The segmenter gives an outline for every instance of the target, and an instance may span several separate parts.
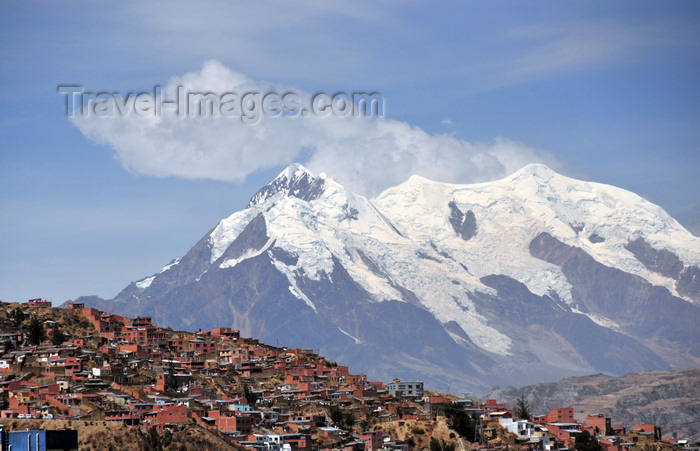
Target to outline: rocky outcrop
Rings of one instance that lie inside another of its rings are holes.
[[[636,373],[630,373],[618,378],[599,374],[590,376],[566,378],[556,383],[542,383],[519,388],[510,387],[502,388],[496,387],[486,396],[506,403],[509,406],[514,406],[517,398],[524,396],[535,414],[544,414],[555,407],[573,407],[577,421],[584,421],[587,415],[600,413],[611,418],[614,426],[631,426],[642,423],[649,423],[661,426],[663,438],[689,438],[693,441],[700,440],[700,391],[700,370],[694,369]]]

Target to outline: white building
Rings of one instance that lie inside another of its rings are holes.
[[[423,382],[403,382],[397,379],[396,379],[391,383],[387,384],[387,390],[391,396],[397,397],[412,398],[423,398]]]
[[[527,420],[523,419],[514,419],[508,416],[503,416],[498,419],[501,426],[517,436],[518,440],[530,443],[542,443],[542,448],[548,451],[551,449],[551,445],[548,436],[540,431],[538,426]]]
[[[523,440],[531,438],[535,436],[535,425],[527,420],[521,419],[515,419],[508,417],[499,417],[499,423],[506,429],[510,432],[518,436],[518,439]]]
[[[254,447],[259,450],[272,451],[291,451],[291,444],[285,444],[281,436],[276,434],[259,435],[255,434],[256,441]]]

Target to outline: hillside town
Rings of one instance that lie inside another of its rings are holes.
[[[54,308],[49,300],[33,299],[21,304],[0,303],[0,338],[5,347],[0,362],[2,443],[17,449],[45,449],[52,440],[56,449],[202,449],[378,451],[383,450],[535,450],[556,451],[575,448],[582,451],[698,450],[697,446],[681,439],[663,440],[659,426],[643,423],[627,428],[616,426],[613,419],[591,411],[585,418],[574,418],[573,407],[556,408],[542,415],[533,415],[524,399],[515,406],[507,406],[493,399],[482,401],[426,391],[422,381],[370,381],[366,376],[351,373],[349,368],[319,356],[311,350],[269,346],[225,326],[197,332],[176,331],[156,325],[150,317],[128,318],[69,301],[64,308]]]

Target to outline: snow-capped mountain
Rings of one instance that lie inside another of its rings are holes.
[[[700,365],[700,242],[659,207],[630,192],[615,187],[567,178],[541,165],[530,165],[500,181],[467,185],[439,183],[415,176],[371,199],[352,193],[324,174],[315,175],[295,163],[252,197],[246,208],[222,220],[184,256],[168,264],[159,273],[133,283],[111,301],[83,297],[84,302],[118,313],[152,315],[155,321],[178,328],[232,327],[266,342],[316,349],[376,378],[422,379],[428,385],[442,390],[483,392],[496,384],[523,384],[601,371],[612,374]]]

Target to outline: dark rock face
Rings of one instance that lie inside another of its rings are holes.
[[[416,252],[416,256],[419,258],[429,260],[435,261],[435,262],[439,263],[443,262],[438,258],[436,257],[419,250],[419,251]]]
[[[596,261],[584,251],[578,248],[566,245],[547,233],[541,233],[533,239],[530,245],[530,255],[560,266],[572,288],[572,297],[582,311],[601,315],[610,318],[614,318],[623,332],[663,347],[670,346],[676,349],[681,349],[696,357],[700,357],[700,332],[695,325],[700,324],[700,309],[686,301],[674,296],[665,288],[654,286],[642,278],[602,264]]]
[[[673,253],[665,249],[659,250],[655,249],[641,237],[631,241],[624,247],[628,250],[633,253],[636,258],[650,270],[659,273],[663,275],[677,280],[684,266],[678,257]]]
[[[541,326],[543,330],[552,332],[565,340],[591,365],[599,370],[615,374],[623,373],[631,368],[644,369],[669,369],[668,365],[650,350],[633,339],[624,335],[599,326],[584,315],[572,312],[564,303],[556,301],[548,296],[539,296],[529,291],[525,285],[509,277],[501,275],[493,275],[480,278],[484,284],[497,290],[498,294],[493,300],[499,315],[512,321],[527,324],[531,327]]]
[[[280,248],[276,247],[272,247],[269,251],[274,260],[284,263],[286,265],[295,266],[298,262],[298,255]]]
[[[224,252],[215,263],[224,261],[228,259],[237,259],[244,255],[247,251],[254,250],[261,250],[268,240],[266,223],[262,214],[259,214],[250,221],[234,241]]]
[[[530,254],[537,258],[541,259],[559,266],[562,266],[579,253],[580,249],[565,244],[558,240],[548,233],[544,232],[537,235],[531,242],[529,246]]]
[[[696,301],[700,301],[700,268],[697,266],[688,266],[681,272],[677,281],[676,288],[681,295],[689,297]]]
[[[679,294],[690,298],[696,301],[700,301],[700,269],[696,266],[691,266],[685,267],[683,263],[677,255],[665,249],[658,250],[654,248],[642,238],[638,238],[629,242],[625,247],[641,262],[650,270],[671,278],[676,280],[676,288]]]
[[[593,233],[588,238],[591,243],[600,243],[605,241],[605,238],[598,235],[599,234]]]
[[[448,203],[451,213],[449,221],[455,231],[462,239],[466,241],[475,236],[477,232],[477,228],[476,219],[474,213],[470,210],[464,213],[460,210],[454,201]]]

